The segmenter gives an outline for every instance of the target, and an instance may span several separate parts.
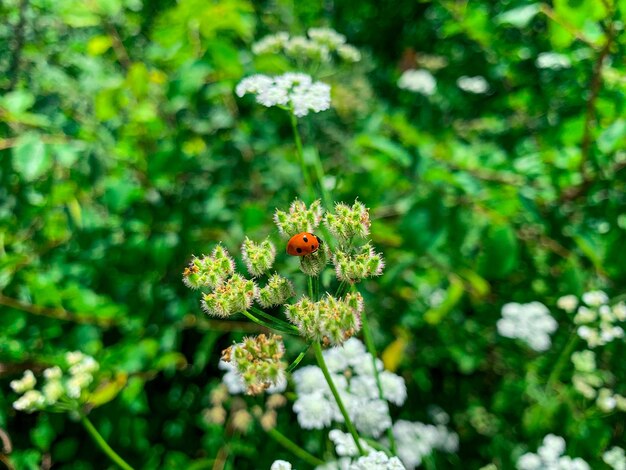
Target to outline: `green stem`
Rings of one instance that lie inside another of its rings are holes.
[[[324,359],[320,342],[315,340],[312,344],[318,365],[320,367],[329,386],[337,404],[344,418],[346,426],[353,438],[361,456],[366,455],[361,445],[359,436],[349,416],[331,376]]]
[[[305,350],[301,352],[295,360],[287,367],[286,372],[288,373],[292,371],[297,367],[304,357],[310,348],[310,343]]]
[[[279,318],[273,316],[253,306],[249,309],[255,314],[262,317],[272,323],[278,326],[282,329],[286,331],[291,331],[297,334],[298,330],[297,327]]]
[[[297,119],[292,110],[289,111],[291,125],[293,133],[296,146],[296,151],[299,161],[304,182],[307,189],[311,190],[313,189],[310,177],[305,163],[304,158],[302,143],[299,131],[297,125]]]
[[[266,328],[278,331],[285,334],[289,334],[296,335],[297,333],[293,331],[283,329],[278,325],[269,323],[262,320],[256,317],[246,310],[240,312],[254,322]]]
[[[565,347],[560,354],[554,367],[548,379],[546,384],[546,388],[550,388],[558,381],[563,370],[573,351],[576,347],[579,341],[579,338],[575,330],[574,331]]]
[[[274,428],[267,430],[267,434],[278,443],[284,447],[298,457],[309,464],[313,466],[319,466],[324,464],[325,462],[311,454],[299,446],[284,435]]]
[[[380,399],[384,401],[384,394],[380,377],[376,362],[377,355],[375,346],[365,311],[363,312],[361,316],[363,334],[368,351],[372,357],[374,373]],[[392,429],[388,427],[387,434],[392,452],[395,456],[397,452],[396,444]]]
[[[113,450],[87,417],[86,415],[81,414],[81,422],[87,431],[91,436],[96,443],[107,455],[111,460],[121,468],[125,470],[133,470],[133,468],[127,463]]]
[[[307,276],[307,285],[309,297],[311,300],[315,302],[313,290],[313,277],[311,276]]]

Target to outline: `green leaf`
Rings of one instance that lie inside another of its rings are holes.
[[[541,8],[539,3],[533,4],[515,8],[507,11],[499,15],[495,18],[495,22],[499,24],[506,24],[518,28],[526,28],[530,22],[539,12]]]
[[[12,150],[13,163],[13,167],[18,174],[20,174],[25,181],[31,182],[39,178],[49,171],[52,165],[52,159],[41,139],[37,134],[27,134],[19,138]]]
[[[488,279],[499,279],[505,277],[509,274],[518,266],[519,260],[519,245],[514,230],[508,225],[502,225],[488,227],[483,236],[484,240],[482,252],[478,259],[478,268],[480,273]]]
[[[462,297],[464,292],[464,286],[462,280],[456,276],[451,276],[450,281],[450,285],[446,293],[446,297],[440,305],[427,311],[424,316],[424,320],[431,325],[435,325],[441,322],[456,305],[458,304]]]
[[[623,148],[623,142],[620,144],[626,135],[626,120],[622,119],[618,119],[601,133],[597,140],[598,147],[603,153],[607,154],[612,152],[617,148]]]
[[[118,373],[113,380],[100,384],[96,390],[90,394],[87,400],[90,405],[94,407],[98,407],[111,401],[117,396],[127,383],[128,374],[122,373]]]

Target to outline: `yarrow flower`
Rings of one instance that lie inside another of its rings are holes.
[[[349,470],[405,470],[405,468],[401,461],[396,457],[389,457],[383,451],[374,451],[367,455],[359,458],[348,467]]]
[[[295,116],[300,117],[306,116],[311,111],[317,113],[329,109],[331,101],[330,94],[330,86],[321,82],[314,82],[310,76],[302,73],[286,73],[280,76],[272,77],[259,74],[245,78],[236,87],[236,93],[240,98],[249,93],[256,95],[256,101],[260,104],[267,107],[279,106],[292,111]]]
[[[480,76],[468,77],[470,76],[461,76],[457,81],[457,86],[462,90],[470,93],[477,94],[483,94],[488,92],[489,86],[487,82],[484,77]]]
[[[268,338],[264,333],[257,336],[245,338],[242,343],[238,343],[228,348],[222,352],[222,361],[233,366],[245,384],[247,394],[258,394],[269,389],[273,385],[277,384],[284,379],[286,364],[282,360],[284,353],[284,347],[281,336],[272,334]]]
[[[229,277],[234,273],[235,265],[234,261],[230,256],[227,250],[219,244],[213,251],[210,256],[204,256],[201,258],[193,257],[189,265],[183,272],[183,281],[186,286],[193,289],[207,287],[212,289],[220,285]]]
[[[204,294],[201,303],[202,308],[209,315],[225,318],[249,309],[257,295],[258,289],[254,281],[246,279],[239,274],[235,274],[223,284],[220,285],[212,292]]]
[[[328,438],[335,444],[335,451],[338,456],[342,457],[346,456],[351,457],[359,457],[359,452],[354,439],[350,433],[345,433],[338,429],[334,429],[329,432]],[[373,450],[364,439],[359,439],[360,447],[366,452]]]
[[[296,199],[291,203],[288,213],[277,209],[273,218],[281,236],[286,239],[302,232],[313,232],[319,225],[322,219],[323,211],[320,200],[316,200],[307,207],[303,201]]]
[[[421,465],[423,458],[431,454],[435,449],[443,452],[452,453],[458,451],[458,435],[450,431],[443,425],[436,425],[426,424],[419,422],[411,422],[404,420],[398,420],[394,425],[392,429],[396,443],[398,456],[407,469],[413,469]]]
[[[409,69],[404,71],[398,81],[398,87],[404,89],[427,96],[432,96],[436,91],[437,82],[433,75],[426,70],[421,70]]]
[[[292,470],[292,464],[289,462],[282,460],[277,460],[272,463],[270,470]]]
[[[581,458],[572,458],[564,455],[566,444],[564,438],[549,433],[544,439],[542,444],[536,454],[532,453],[527,453],[523,455],[517,460],[516,467],[519,470],[542,470],[546,469],[579,470],[590,470],[590,466]]]
[[[297,304],[287,305],[285,313],[288,319],[297,326],[302,336],[312,341],[322,341],[327,345],[331,344],[336,345],[341,344],[361,329],[361,316],[363,308],[363,299],[359,293],[349,293],[342,299],[336,299],[329,294],[317,303],[304,296]]]
[[[550,334],[555,332],[558,327],[556,320],[551,316],[547,307],[539,302],[532,302],[527,304],[511,303],[505,304],[502,308],[502,317],[497,323],[497,330],[500,335],[510,338],[516,338],[520,339],[526,343],[533,349],[537,351],[544,351],[550,348],[551,344]]]
[[[616,446],[603,453],[602,458],[604,462],[608,465],[614,470],[626,470],[626,457],[624,449]]]
[[[242,256],[243,260],[246,265],[251,276],[257,277],[270,270],[274,262],[276,254],[276,247],[267,239],[258,244],[246,237],[241,249]]]
[[[578,305],[578,298],[574,295],[566,295],[561,297],[557,301],[557,306],[562,309],[569,313],[574,311]]]

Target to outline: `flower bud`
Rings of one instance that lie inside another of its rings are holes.
[[[370,225],[369,210],[360,201],[356,201],[351,207],[343,203],[336,203],[334,213],[327,212],[324,218],[324,223],[332,234],[339,239],[342,244],[348,242],[354,237],[366,238],[370,231]]]
[[[45,399],[42,393],[36,390],[28,390],[17,400],[13,404],[13,408],[19,411],[25,411],[29,413],[37,410],[42,408],[45,404]]]
[[[248,309],[252,304],[257,294],[257,287],[254,281],[246,279],[239,274],[235,274],[224,283],[217,286],[213,292],[204,294],[201,303],[203,310],[208,314],[212,316],[223,317],[228,317],[232,315]]]
[[[243,261],[246,265],[251,276],[257,277],[268,271],[272,266],[274,262],[276,254],[276,247],[267,239],[259,244],[255,243],[246,237],[241,249]]]
[[[207,287],[213,289],[220,285],[229,277],[234,273],[235,264],[227,250],[219,244],[213,251],[211,255],[200,258],[194,256],[189,265],[183,272],[183,281],[186,286],[190,288],[195,289],[202,287]]]
[[[22,394],[34,388],[36,384],[36,378],[31,370],[26,370],[24,373],[22,378],[18,380],[14,380],[10,382],[10,386],[15,393]]]
[[[358,293],[349,293],[342,299],[337,299],[329,295],[318,302],[312,302],[309,298],[305,297],[295,304],[287,306],[286,313],[287,318],[298,327],[301,335],[310,341],[321,341],[326,345],[339,345],[356,333],[361,328],[361,315],[363,308],[362,296]]]
[[[287,300],[295,294],[293,286],[289,280],[277,274],[275,274],[270,277],[266,286],[259,290],[257,298],[260,305],[265,308],[284,304]]]
[[[308,255],[302,256],[300,258],[300,268],[303,273],[309,276],[318,276],[328,262],[329,250],[327,245],[323,243],[318,250]]]
[[[356,254],[349,254],[340,250],[336,251],[333,257],[333,262],[337,278],[341,281],[346,281],[352,283],[365,278],[381,275],[384,268],[384,262],[381,254],[376,253],[369,243],[360,248],[360,252]]]
[[[274,221],[278,228],[280,234],[285,238],[289,238],[301,232],[313,232],[319,225],[322,218],[323,209],[319,200],[314,201],[307,210],[306,204],[302,201],[295,199],[291,205],[288,213],[278,210],[274,213]]]
[[[227,348],[222,354],[222,360],[233,365],[246,385],[248,394],[259,394],[275,384],[284,377],[286,364],[281,360],[284,354],[284,347],[281,336],[272,334],[268,338],[264,333],[254,337],[244,338],[243,342]]]

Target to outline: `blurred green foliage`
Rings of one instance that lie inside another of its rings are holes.
[[[63,352],[78,349],[95,356],[125,388],[102,398],[103,406],[92,411],[93,421],[112,446],[137,468],[211,468],[218,453],[228,453],[227,468],[267,468],[275,458],[287,458],[306,468],[265,436],[257,424],[244,436],[205,420],[210,390],[219,382],[218,351],[243,335],[236,324],[206,320],[180,278],[190,254],[206,252],[219,241],[236,253],[244,237],[275,236],[270,222],[274,207],[285,207],[302,188],[287,118],[277,110],[261,108],[234,96],[235,83],[250,73],[287,71],[290,65],[279,57],[253,57],[250,43],[273,31],[303,32],[310,26],[331,25],[366,55],[362,64],[325,79],[333,88],[333,111],[307,117],[302,126],[307,156],[319,155],[336,201],[358,198],[373,209],[373,241],[386,257],[386,274],[362,289],[383,357],[408,380],[410,402],[397,417],[424,420],[430,403],[448,411],[461,440],[459,455],[437,459],[438,468],[477,468],[489,462],[511,469],[515,458],[550,431],[568,438],[568,450],[600,468],[599,451],[624,439],[623,416],[598,412],[565,384],[551,391],[543,387],[574,326],[563,312],[552,309],[561,327],[551,350],[539,355],[496,335],[495,324],[503,302],[540,300],[553,309],[557,297],[598,287],[618,296],[626,279],[625,117],[624,0],[556,0],[546,5],[525,0],[491,2],[423,1],[252,2],[241,0],[92,0],[8,0],[0,4],[0,278],[0,429],[10,437],[14,451],[8,457],[16,468],[104,468],[106,464],[80,426],[65,415],[17,414],[10,406],[15,397],[6,385],[28,367],[36,371],[55,362]],[[405,68],[429,67],[434,57],[446,66],[432,68],[438,91],[430,98],[397,88],[396,81]],[[321,436],[315,431],[302,436],[288,408],[279,412],[279,428],[309,449],[316,450]],[[624,385],[623,341],[609,347],[601,360]],[[458,77],[482,75],[490,85],[488,94],[472,95],[456,87]],[[561,69],[536,67],[540,52],[562,53],[572,65]],[[435,291],[443,300],[429,303]]]

